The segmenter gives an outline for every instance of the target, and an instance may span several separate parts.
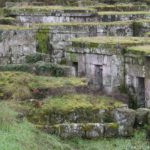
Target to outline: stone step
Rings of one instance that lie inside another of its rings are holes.
[[[126,108],[117,108],[117,109],[113,111],[113,115],[114,119],[113,122],[108,123],[104,122],[102,123],[98,122],[92,123],[94,122],[80,123],[73,123],[65,122],[67,123],[56,124],[51,126],[47,125],[44,126],[44,129],[48,132],[52,134],[55,134],[63,138],[69,138],[78,137],[87,138],[89,139],[107,137],[107,138],[119,136],[125,137],[129,137],[132,136],[134,131],[133,128],[135,121],[136,112],[133,110]],[[140,120],[144,118],[145,117],[138,117]],[[144,114],[143,116],[146,114],[144,112]],[[41,127],[40,125],[39,127]]]
[[[133,135],[134,131],[132,126],[121,126],[118,124],[114,122],[110,123],[72,123],[58,124],[53,126],[47,127],[45,125],[45,130],[52,134],[54,134],[61,137],[62,138],[72,138],[77,137],[89,139],[100,138],[111,138],[120,136],[123,137],[129,137]]]

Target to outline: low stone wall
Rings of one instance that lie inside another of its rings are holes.
[[[112,137],[116,137],[120,136],[124,137],[128,137],[132,136],[134,131],[133,128],[135,120],[135,112],[136,111],[125,108],[120,108],[113,110],[112,114],[114,119],[114,122],[108,123],[103,122],[103,123],[98,122],[96,123],[66,123],[58,124],[48,127],[45,126],[45,129],[50,132],[49,133],[58,135],[59,136],[63,138],[68,138],[79,137],[91,139],[95,138]]]
[[[58,124],[51,126],[45,126],[44,129],[46,131],[50,133],[50,134],[54,134],[59,136],[63,138],[70,138],[79,137],[89,139],[100,138],[125,137],[129,137],[133,136],[134,132],[135,129],[141,127],[143,128],[145,125],[145,129],[150,123],[150,109],[144,108],[140,108],[136,110],[134,110],[126,108],[116,108],[112,113],[114,119],[113,122],[105,123],[107,122],[87,123],[66,123]]]

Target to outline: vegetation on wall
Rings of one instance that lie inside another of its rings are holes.
[[[133,36],[139,36],[141,34],[141,30],[143,27],[143,23],[141,22],[136,22],[136,21],[132,23],[133,32]]]
[[[44,53],[49,53],[49,45],[48,47],[49,39],[49,30],[47,29],[48,30],[43,30],[39,29],[36,34],[37,46],[37,52]]]
[[[64,65],[60,65],[49,63],[45,63],[40,61],[39,63],[25,64],[17,64],[1,65],[0,67],[0,71],[20,71],[24,72],[33,73],[37,75],[43,75],[50,76],[61,77],[66,75],[65,72],[67,70],[69,70],[69,67]]]

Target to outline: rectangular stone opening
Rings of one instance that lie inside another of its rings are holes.
[[[75,70],[75,76],[78,76],[78,62],[73,62],[72,64]]]
[[[137,77],[138,82],[137,95],[137,103],[138,107],[145,107],[145,78],[141,77]]]
[[[103,89],[103,69],[102,65],[95,65],[95,83],[97,88],[102,89]]]

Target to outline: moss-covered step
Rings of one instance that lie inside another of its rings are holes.
[[[92,123],[99,122],[111,122],[113,119],[111,113],[115,108],[122,108],[126,106],[125,104],[118,100],[110,97],[100,96],[96,96],[84,94],[66,94],[68,95],[50,97],[44,100],[44,103],[40,109],[36,108],[38,109],[31,110],[30,115],[27,117],[34,122],[34,123],[43,125],[46,124],[48,125],[57,124],[68,122],[77,123],[81,123],[94,122]]]
[[[144,45],[142,46],[135,46],[129,47],[126,49],[126,53],[135,54],[146,55],[150,55],[150,45]]]
[[[85,79],[81,78],[77,78],[71,77],[72,78],[62,77],[52,77],[38,76],[27,73],[19,72],[9,72],[5,71],[7,72],[0,72],[0,98],[3,99],[7,99],[24,100],[29,99],[34,97],[39,98],[41,98],[41,94],[43,97],[47,95],[43,92],[46,90],[46,92],[49,88],[49,94],[53,95],[54,94],[61,94],[61,91],[65,93],[65,92],[75,92],[75,88],[80,87],[86,86],[86,82]]]
[[[65,139],[70,138],[74,138],[76,137],[89,139],[106,138],[110,138],[117,137],[118,135],[118,129],[119,125],[117,123],[113,122],[111,123],[69,123],[59,124],[52,126],[48,128],[47,127],[47,131],[60,137]]]
[[[94,6],[94,8],[95,8],[99,11],[143,11],[141,10],[145,11],[149,9],[149,6],[148,5],[143,3],[144,4],[140,4],[136,3],[138,4],[134,3],[136,4],[132,3],[125,3],[110,5],[101,3],[101,4]]]
[[[65,123],[57,124],[50,126],[48,125],[44,126],[47,132],[52,133],[50,134],[55,134],[63,138],[70,138],[79,137],[91,139],[96,138],[104,138],[120,136],[124,137],[128,137],[133,136],[134,131],[133,129],[135,121],[136,113],[134,110],[126,108],[117,108],[112,111],[113,116],[113,122],[90,122],[84,123],[86,122],[80,123],[71,123],[66,121]],[[42,127],[40,124],[39,127]],[[94,117],[94,114],[90,114],[93,115]],[[108,115],[107,118],[109,117]]]
[[[129,137],[133,136],[134,131],[133,126],[123,126],[121,127],[118,123],[114,122],[110,123],[69,123],[59,124],[49,127],[46,126],[45,130],[50,133],[59,136],[64,139],[79,137],[78,138],[90,139],[107,138],[114,138],[119,136],[122,137]]]
[[[150,44],[150,38],[148,37],[118,37],[105,36],[101,37],[91,37],[75,38],[71,40],[70,40],[72,47],[70,47],[66,50],[71,52],[75,52],[84,53],[82,52],[90,53],[94,53],[113,54],[120,53],[121,51],[119,50],[122,50],[127,47],[132,46],[141,45]]]
[[[101,21],[109,22],[110,21],[122,21],[129,20],[144,19],[149,19],[150,17],[150,12],[148,11],[100,11],[102,12],[98,12],[98,19]]]

